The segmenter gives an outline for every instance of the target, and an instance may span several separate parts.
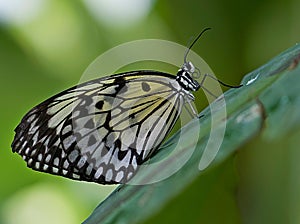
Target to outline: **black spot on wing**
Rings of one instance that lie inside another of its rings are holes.
[[[118,153],[118,158],[120,161],[124,159],[128,152],[128,150],[123,150],[125,151],[119,150]]]
[[[149,92],[151,88],[150,89],[150,85],[146,82],[142,82],[142,90],[146,92]]]
[[[121,77],[116,77],[114,81],[114,85],[116,85],[115,90],[116,90],[116,94],[115,92],[114,96],[118,94],[124,93],[128,91],[128,87],[126,86],[126,82],[127,82],[125,78],[120,76]]]
[[[95,106],[98,110],[102,110],[104,103],[104,101],[98,101],[95,105]]]
[[[92,119],[90,119],[84,124],[84,128],[90,129],[94,129],[95,127],[95,125]]]
[[[88,146],[92,146],[92,145],[96,144],[97,140],[92,134],[89,138],[88,142]]]
[[[116,148],[120,149],[122,144],[120,140],[121,139],[116,139],[115,143],[114,143]]]

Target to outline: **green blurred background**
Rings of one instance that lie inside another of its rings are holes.
[[[1,100],[0,167],[1,176],[0,195],[0,223],[10,224],[29,223],[47,223],[68,224],[79,223],[85,219],[101,200],[112,191],[114,187],[85,183],[81,183],[29,170],[19,156],[12,154],[10,146],[14,135],[14,129],[24,114],[32,107],[52,95],[77,83],[85,69],[98,55],[113,47],[129,41],[150,38],[169,40],[184,45],[205,27],[214,28],[194,46],[193,50],[203,57],[219,78],[231,84],[237,84],[245,74],[261,65],[274,56],[297,43],[300,39],[300,29],[296,22],[300,20],[300,0],[265,0],[239,1],[231,0],[191,1],[169,0],[165,1],[143,0],[87,0],[83,1],[49,0],[18,0],[8,1],[0,0],[0,76],[2,85],[0,89]],[[194,223],[300,223],[300,208],[293,195],[299,196],[297,175],[291,169],[283,150],[285,146],[284,142],[257,144],[262,141],[257,138],[223,165],[207,173],[208,181],[218,176],[214,189],[208,189],[211,197],[207,206],[197,207],[197,186],[204,183],[195,183],[191,189],[191,198],[179,199],[191,201],[184,204],[186,216],[193,216]],[[181,212],[171,208],[166,211],[171,214],[159,214],[155,221],[160,220],[164,223]],[[216,214],[215,211],[223,211],[224,214]],[[300,154],[294,151],[293,158]]]

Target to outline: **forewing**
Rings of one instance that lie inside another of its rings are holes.
[[[149,158],[172,128],[178,117],[182,107],[184,99],[179,90],[174,77],[167,74],[148,71],[140,71],[117,75],[107,78],[97,79],[67,90],[49,99],[35,107],[26,114],[16,129],[16,134],[12,145],[13,151],[21,155],[29,167],[36,170],[75,179],[95,182],[103,184],[125,183],[136,173],[139,165]]]

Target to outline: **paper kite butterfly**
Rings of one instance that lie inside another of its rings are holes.
[[[194,97],[190,91],[196,91],[203,86],[193,79],[193,74],[196,70],[192,63],[186,61],[186,56],[191,47],[206,29],[196,38],[196,39],[186,53],[184,63],[175,76],[157,71],[135,71],[118,74],[86,82],[62,92],[46,100],[29,111],[15,130],[15,135],[12,145],[13,152],[19,153],[27,163],[27,166],[35,170],[62,176],[73,179],[106,184],[125,183],[132,178],[137,171],[139,165],[145,162],[157,151],[159,146],[170,131],[178,118],[184,105],[193,101]],[[192,110],[196,117],[196,113],[192,106]]]

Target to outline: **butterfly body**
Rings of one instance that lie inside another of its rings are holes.
[[[175,76],[165,73],[154,71],[139,71],[123,73],[89,81],[64,91],[39,104],[27,113],[15,130],[16,134],[12,145],[13,151],[21,155],[26,162],[28,167],[40,171],[62,176],[73,179],[95,182],[103,184],[125,183],[133,177],[141,164],[148,160],[157,149],[174,125],[180,114],[184,104],[194,100],[194,96],[189,92],[198,90],[200,86],[192,77],[195,68],[190,64],[185,63]]]

